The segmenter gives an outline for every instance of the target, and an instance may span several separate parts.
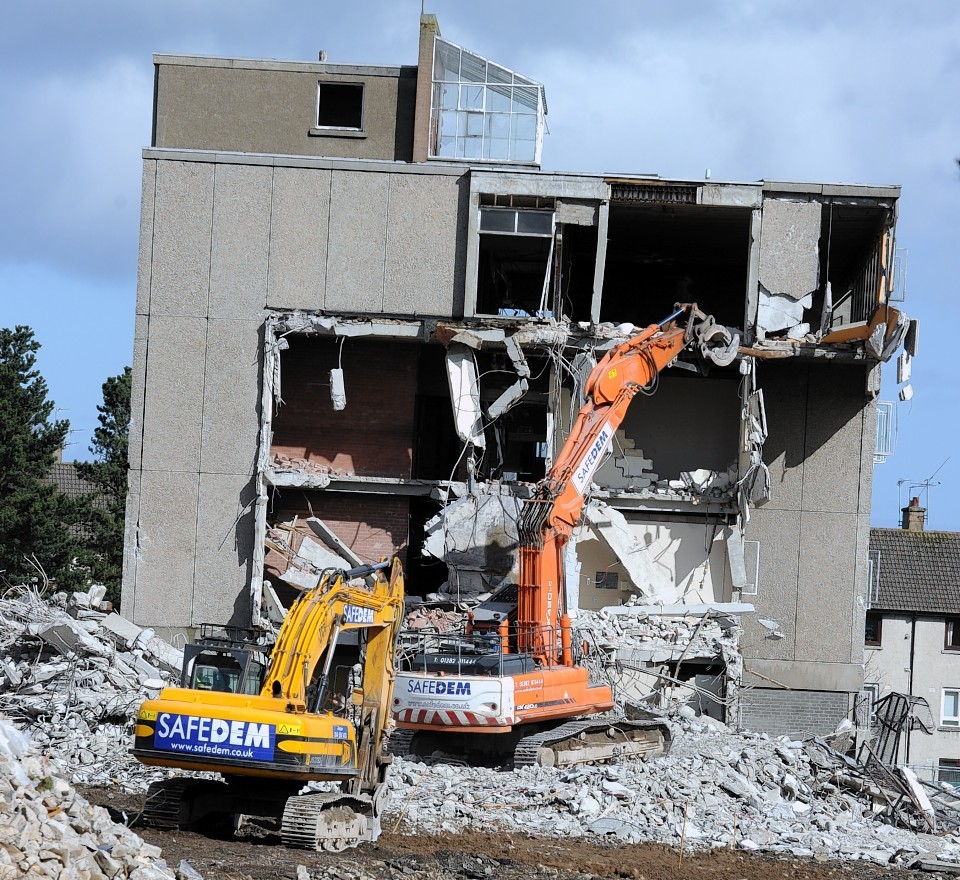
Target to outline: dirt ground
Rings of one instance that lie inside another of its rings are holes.
[[[603,846],[577,839],[545,839],[499,833],[412,835],[392,833],[397,817],[384,819],[385,832],[377,842],[336,854],[285,848],[276,837],[218,840],[187,832],[161,832],[146,828],[136,829],[145,840],[162,848],[167,863],[175,870],[183,858],[207,880],[296,880],[300,864],[314,877],[354,880],[406,877],[412,880],[452,880],[462,878],[515,878],[519,880],[586,880],[590,878],[641,878],[645,880],[767,880],[772,877],[793,880],[901,880],[933,876],[859,863],[838,863],[802,859],[780,859],[727,850],[717,850],[701,854],[685,853],[681,862],[678,851],[654,844]],[[79,793],[91,802],[106,807],[118,821],[134,821],[142,805],[142,797],[125,795],[112,789],[78,786]]]

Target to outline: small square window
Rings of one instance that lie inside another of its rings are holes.
[[[960,617],[947,617],[945,621],[945,639],[944,646],[945,650],[956,651],[960,651]]]
[[[317,127],[361,130],[363,123],[363,108],[364,88],[362,84],[319,82],[318,87],[317,112]]]
[[[595,574],[595,587],[598,589],[607,589],[616,590],[618,587],[618,573],[611,571],[597,571]]]
[[[875,612],[867,612],[865,624],[865,639],[864,644],[868,646],[880,646],[882,635],[882,615]]]
[[[960,728],[960,689],[944,688],[942,692],[940,727]]]

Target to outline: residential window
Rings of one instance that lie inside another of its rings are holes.
[[[960,617],[947,617],[945,623],[945,636],[944,649],[950,651],[960,651]]]
[[[940,758],[938,762],[938,773],[937,782],[944,783],[956,787],[960,787],[960,760],[949,758]]]
[[[960,728],[960,689],[944,688],[942,692],[942,698],[940,726],[950,728]]]
[[[865,629],[865,639],[864,644],[867,646],[874,646],[878,647],[881,645],[882,631],[882,615],[875,612],[869,612],[866,614]]]
[[[595,587],[598,589],[607,589],[614,590],[618,589],[618,573],[613,571],[597,571],[595,574]]]
[[[362,131],[363,125],[364,86],[359,83],[319,82],[317,92],[317,118],[316,127]]]

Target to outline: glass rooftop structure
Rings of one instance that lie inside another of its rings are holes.
[[[540,164],[546,106],[543,85],[438,37],[434,49],[430,154],[432,158],[503,163]]]

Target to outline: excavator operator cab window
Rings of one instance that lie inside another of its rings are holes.
[[[229,679],[221,671],[218,667],[214,666],[198,664],[194,669],[193,688],[201,690],[210,690],[224,692],[232,692]]]

